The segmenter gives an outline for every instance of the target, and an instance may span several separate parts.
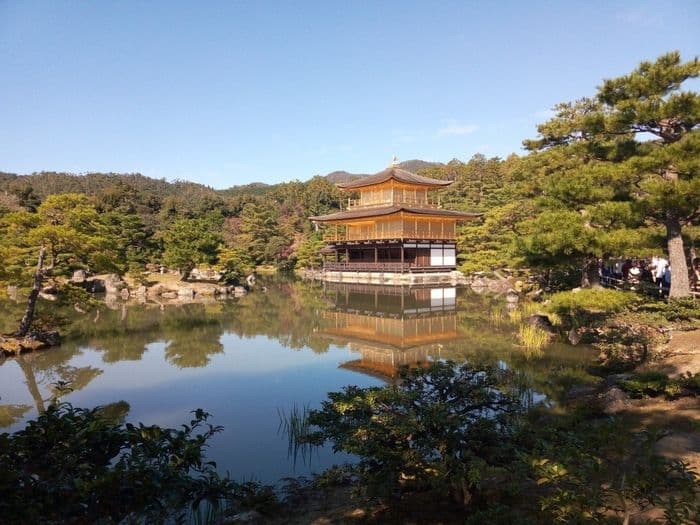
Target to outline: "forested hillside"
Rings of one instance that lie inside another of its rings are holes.
[[[669,253],[675,273],[672,295],[688,294],[688,264],[697,254],[700,214],[700,98],[696,92],[683,90],[683,82],[700,74],[698,60],[683,63],[675,51],[652,62],[644,62],[629,75],[605,81],[594,96],[555,106],[555,116],[537,128],[538,137],[523,142],[529,154],[500,159],[477,154],[465,162],[456,159],[445,164],[411,160],[399,165],[430,177],[454,181],[441,195],[445,208],[484,212],[482,220],[462,226],[459,236],[462,271],[488,271],[505,267],[525,267],[546,272],[559,269],[588,286],[599,258]],[[148,263],[162,263],[186,273],[199,263],[224,266],[233,277],[259,264],[273,264],[281,268],[317,265],[322,244],[307,217],[339,210],[345,198],[334,184],[365,175],[343,172],[272,185],[258,183],[218,190],[190,182],[157,180],[137,174],[92,173],[83,175],[47,172],[29,175],[0,174],[0,247],[3,263],[0,278],[9,278],[33,263],[39,244],[51,243],[66,271],[81,266],[94,270],[137,271]]]

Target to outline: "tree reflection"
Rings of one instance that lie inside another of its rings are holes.
[[[530,359],[514,343],[514,327],[506,313],[505,301],[463,290],[434,310],[436,296],[429,289],[413,290],[407,296],[393,287],[389,290],[354,291],[316,282],[294,281],[276,278],[260,281],[260,286],[245,297],[225,301],[164,305],[152,301],[145,304],[127,304],[116,310],[101,307],[84,315],[70,309],[61,313],[72,322],[63,328],[64,344],[60,348],[24,356],[17,361],[36,410],[43,410],[45,400],[55,393],[51,385],[60,381],[69,383],[75,391],[83,388],[103,371],[96,366],[75,366],[72,360],[86,347],[98,350],[104,363],[142,360],[151,343],[164,343],[164,355],[169,364],[181,368],[205,367],[211,364],[213,356],[223,353],[222,334],[231,333],[243,338],[266,336],[293,350],[311,350],[317,353],[326,353],[333,344],[350,345],[350,339],[341,334],[328,338],[329,312],[344,312],[371,320],[372,329],[380,329],[383,343],[395,347],[391,356],[382,349],[386,363],[403,364],[408,358],[407,349],[412,349],[416,361],[450,359],[460,362],[496,362],[513,369],[522,370],[530,379],[533,388],[552,397],[565,390],[566,383],[585,374],[586,349],[552,345],[540,356]],[[8,422],[24,407],[4,407]],[[1,303],[0,312],[9,312],[17,306],[12,303]],[[367,335],[358,331],[351,335],[360,339]],[[367,350],[364,354],[380,356]],[[356,328],[368,329],[370,324]]]
[[[8,361],[14,361],[21,371],[24,378],[24,383],[38,413],[44,412],[47,402],[61,393],[59,385],[67,385],[71,390],[75,391],[83,389],[94,379],[102,373],[102,369],[90,366],[75,366],[69,362],[76,354],[75,350],[58,347],[49,350],[20,355]],[[0,427],[8,426],[18,421],[31,407],[27,405],[0,405]]]
[[[162,334],[167,343],[165,350],[166,359],[173,364],[181,368],[203,367],[209,363],[212,355],[223,353],[224,348],[220,341],[223,332],[222,321],[216,316],[206,315],[204,304],[188,304],[177,308],[165,309]]]
[[[9,405],[0,405],[0,428],[8,427],[16,423],[23,418],[27,411],[31,410],[31,406],[27,405]]]

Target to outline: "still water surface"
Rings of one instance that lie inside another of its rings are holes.
[[[287,438],[279,432],[280,412],[303,406],[318,407],[327,393],[350,384],[362,386],[381,385],[393,380],[399,364],[413,365],[436,359],[496,361],[519,372],[530,387],[532,401],[555,402],[570,380],[582,376],[589,356],[587,349],[556,344],[533,356],[515,345],[514,330],[504,301],[456,288],[385,288],[363,285],[340,285],[277,280],[243,298],[207,304],[157,305],[114,305],[84,314],[66,311],[65,342],[60,348],[0,361],[0,431],[15,432],[47,404],[58,381],[69,381],[74,390],[62,398],[77,406],[90,407],[123,401],[129,404],[128,421],[174,427],[189,420],[191,409],[202,408],[213,414],[213,423],[225,428],[212,440],[209,455],[222,471],[237,479],[257,479],[270,483],[287,476],[308,474],[349,459],[322,448],[304,461],[289,457]],[[10,321],[18,317],[19,305],[0,304],[0,332],[11,331]]]

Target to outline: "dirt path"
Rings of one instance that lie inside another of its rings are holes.
[[[657,442],[656,450],[660,455],[674,459],[680,459],[690,464],[693,469],[700,472],[700,397],[686,397],[675,400],[669,400],[660,397],[651,399],[632,400],[631,405],[625,412],[625,416],[635,428],[664,432],[668,434]],[[672,333],[670,341],[659,352],[659,358],[652,363],[643,367],[640,371],[655,371],[662,372],[672,377],[677,377],[689,372],[695,374],[700,373],[700,330],[696,330]]]
[[[664,347],[660,349],[660,359],[648,368],[665,373],[673,377],[690,372],[694,374],[700,373],[700,330],[696,330],[680,332],[676,331],[671,334],[671,339]]]

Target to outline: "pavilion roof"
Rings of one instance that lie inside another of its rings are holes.
[[[459,219],[473,218],[480,217],[483,213],[471,212],[463,212],[448,210],[428,208],[417,208],[398,205],[392,206],[359,209],[339,212],[332,214],[310,217],[310,220],[314,222],[329,222],[390,215],[401,211],[413,214],[443,217],[447,217]]]
[[[399,182],[414,185],[433,187],[444,187],[452,184],[452,181],[434,179],[418,175],[402,169],[393,166],[375,174],[360,178],[360,179],[344,183],[338,183],[337,187],[344,190],[351,190],[363,187],[379,184],[393,179]]]

